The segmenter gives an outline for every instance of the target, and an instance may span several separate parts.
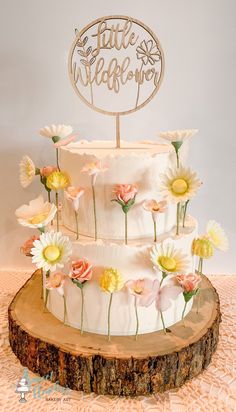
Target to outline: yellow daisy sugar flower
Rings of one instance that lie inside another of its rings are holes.
[[[203,236],[193,240],[192,245],[192,254],[198,256],[202,259],[207,259],[213,256],[214,252],[213,245],[211,241],[208,237],[209,236]]]
[[[175,203],[184,202],[195,196],[197,191],[201,184],[201,181],[197,177],[196,173],[189,168],[185,168],[181,165],[179,168],[171,169],[167,169],[166,173],[161,176],[162,179],[161,186],[162,195],[168,200]]]
[[[215,248],[220,250],[222,251],[226,251],[228,248],[228,240],[223,229],[220,224],[213,220],[211,220],[207,223],[207,227],[206,229],[207,235]]]
[[[46,271],[54,271],[58,268],[61,270],[68,261],[72,253],[72,247],[68,237],[63,235],[61,232],[57,232],[51,231],[52,232],[42,233],[39,240],[35,240],[33,244],[34,246],[31,250],[32,257],[32,261],[36,266],[37,268],[41,268]]]
[[[122,277],[119,271],[113,268],[109,268],[104,271],[99,280],[100,287],[106,292],[110,292],[111,293],[116,292],[122,289],[124,285],[124,282]]]
[[[19,223],[24,226],[32,228],[39,228],[37,229],[43,228],[52,221],[57,211],[57,209],[55,205],[48,202],[44,202],[44,198],[40,195],[35,199],[31,200],[28,205],[23,205],[14,212],[17,218]]]
[[[22,187],[24,188],[28,187],[33,180],[36,172],[36,169],[34,164],[30,157],[29,158],[26,154],[22,159],[19,166],[20,166],[20,182]]]
[[[165,273],[170,273],[172,274],[185,272],[188,268],[190,263],[188,260],[187,255],[183,254],[180,250],[175,248],[174,242],[170,241],[165,241],[160,244],[155,245],[151,250],[150,254],[152,263],[161,271]]]
[[[56,191],[61,190],[59,189],[64,189],[70,185],[70,180],[68,175],[66,172],[58,171],[54,171],[47,177],[46,182],[46,186],[50,189]]]

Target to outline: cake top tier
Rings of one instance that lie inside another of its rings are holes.
[[[96,140],[92,141],[82,140],[75,143],[71,143],[70,145],[62,147],[61,149],[73,153],[83,154],[84,153],[101,158],[108,157],[133,155],[136,156],[155,156],[159,154],[166,153],[170,153],[170,146],[163,144],[155,143],[151,141],[135,142],[121,141],[121,148],[114,148],[114,141]]]

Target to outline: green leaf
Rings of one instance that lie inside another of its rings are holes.
[[[72,281],[75,285],[81,289],[83,288],[83,283],[80,282],[75,279],[72,279]]]
[[[174,147],[176,152],[178,152],[183,143],[183,141],[174,141],[176,142],[171,142],[171,143]]]
[[[135,196],[134,198],[129,200],[126,204],[129,208],[134,205],[135,201]]]
[[[112,199],[111,202],[116,202],[122,206],[123,208],[124,204],[122,201],[121,201],[117,199]]]
[[[35,175],[40,175],[40,169],[36,167],[35,170]]]
[[[183,295],[186,303],[190,300],[191,300],[192,297],[197,294],[198,290],[197,288],[196,290],[195,290],[191,292],[183,292]]]

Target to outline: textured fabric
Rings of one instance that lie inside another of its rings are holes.
[[[22,411],[29,412],[46,411],[101,412],[105,411],[124,412],[158,411],[163,412],[232,412],[236,411],[236,304],[236,277],[230,276],[211,276],[210,279],[220,295],[222,316],[222,322],[220,328],[220,340],[217,351],[213,357],[212,362],[206,371],[178,390],[174,390],[148,397],[126,398],[121,398],[109,396],[99,396],[94,394],[86,395],[80,392],[72,391],[62,393],[63,389],[45,380],[38,381],[39,377],[22,367],[18,360],[12,352],[8,340],[7,309],[10,302],[16,292],[26,281],[30,274],[22,271],[0,272],[1,283],[0,290],[0,387],[0,412],[15,412]],[[23,404],[19,403],[20,395],[15,392],[18,381],[28,373],[31,385],[31,391],[25,395],[27,402]]]

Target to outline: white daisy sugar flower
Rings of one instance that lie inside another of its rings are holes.
[[[159,133],[159,136],[164,139],[167,140],[172,143],[173,142],[182,142],[190,138],[199,131],[197,130],[199,129],[186,129],[182,130],[178,130],[162,132]]]
[[[22,187],[24,188],[28,187],[33,180],[36,172],[36,169],[34,163],[31,159],[31,158],[26,155],[24,155],[20,162],[19,166],[20,168],[20,182]]]
[[[188,259],[187,255],[183,254],[181,250],[176,248],[174,241],[165,241],[160,244],[156,244],[151,250],[150,254],[152,263],[161,271],[165,273],[175,274],[178,273],[185,273],[188,268],[190,263]]]
[[[45,137],[52,138],[50,139],[57,137],[59,138],[59,140],[67,137],[72,133],[73,129],[70,125],[58,124],[60,125],[56,125],[46,126],[44,128],[40,129],[40,135]]]
[[[34,246],[31,250],[32,257],[32,261],[36,266],[37,268],[41,268],[46,271],[52,271],[63,268],[64,266],[69,260],[72,253],[72,246],[70,241],[68,237],[64,235],[60,232],[51,231],[46,233],[42,233],[39,240],[35,240],[33,244]]]
[[[214,247],[222,251],[226,251],[228,248],[228,240],[224,231],[220,224],[213,220],[210,220],[207,224],[206,230],[207,234],[208,237]]]
[[[16,210],[15,213],[19,223],[23,226],[34,228],[38,228],[38,229],[46,227],[53,219],[57,211],[57,207],[53,203],[45,202],[41,195],[35,199],[31,200],[28,205],[23,205]]]
[[[194,172],[189,168],[185,168],[180,165],[180,167],[172,169],[170,168],[167,169],[166,173],[161,175],[161,190],[163,197],[169,201],[174,203],[185,202],[195,196],[198,189],[201,185],[201,181],[198,178],[195,172]]]

